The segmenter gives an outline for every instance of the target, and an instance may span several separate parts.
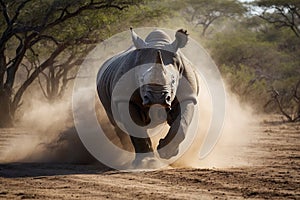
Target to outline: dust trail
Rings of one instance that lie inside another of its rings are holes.
[[[175,167],[185,167],[208,168],[225,168],[247,166],[249,166],[260,161],[256,160],[252,160],[248,154],[250,151],[250,145],[256,140],[255,135],[251,133],[258,125],[259,121],[259,117],[253,113],[253,111],[250,106],[241,104],[236,96],[228,91],[227,95],[226,106],[226,114],[222,132],[219,139],[209,155],[200,160],[199,156],[203,143],[203,139],[204,132],[207,132],[210,116],[211,118],[211,110],[207,109],[203,110],[199,124],[202,124],[199,129],[198,136],[193,142],[190,149],[184,155],[184,156],[175,163]],[[209,101],[205,95],[199,98],[204,102]]]
[[[50,103],[40,100],[41,98],[34,99],[27,100],[28,104],[24,110],[24,114],[20,119],[17,125],[18,129],[24,130],[23,134],[11,138],[10,143],[5,149],[1,156],[1,162],[69,162],[82,163],[92,161],[91,157],[87,152],[81,143],[72,124],[71,112],[70,107],[70,101],[64,100],[54,103]],[[14,135],[13,130],[10,134]]]
[[[237,97],[233,93],[228,92],[227,97],[226,114],[222,134],[219,140],[210,155],[205,158],[197,163],[198,166],[203,167],[209,167],[222,168],[235,167],[248,166],[258,161],[251,160],[248,154],[250,151],[250,145],[252,145],[256,138],[253,132],[259,123],[258,117],[253,111],[250,106],[241,104]]]

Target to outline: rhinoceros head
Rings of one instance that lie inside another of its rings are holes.
[[[177,89],[184,67],[181,61],[180,55],[177,53],[178,49],[184,47],[187,41],[187,36],[186,32],[179,30],[176,34],[176,40],[172,43],[168,41],[163,32],[159,31],[156,31],[152,34],[159,37],[151,40],[149,39],[150,42],[144,41],[133,32],[133,41],[138,52],[137,55],[137,65],[140,66],[136,68],[136,81],[140,88],[140,95],[142,99],[142,104],[145,106],[150,106],[156,104],[158,104],[170,109],[172,103],[175,98]],[[180,39],[179,34],[183,34],[186,36]],[[162,40],[158,39],[162,37]]]
[[[146,66],[146,71],[143,67],[136,71],[137,81],[139,82],[140,90],[140,94],[143,101],[143,106],[150,106],[154,104],[159,104],[167,108],[171,108],[171,104],[175,97],[178,84],[179,80],[181,76],[181,72],[174,63],[164,64],[161,51],[154,49],[152,54],[156,54],[155,63],[150,66],[146,64],[141,66]],[[166,54],[169,52],[163,52]]]

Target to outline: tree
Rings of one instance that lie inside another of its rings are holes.
[[[292,87],[289,92],[284,91],[284,93],[279,92],[279,91],[272,87],[271,91],[271,99],[266,103],[264,107],[267,107],[273,103],[274,103],[279,110],[282,115],[289,121],[287,122],[295,122],[300,120],[300,80],[296,83],[295,87]]]
[[[298,0],[258,0],[253,4],[259,6],[263,11],[259,16],[263,19],[275,25],[276,27],[281,28],[287,27],[291,29],[297,37],[300,37],[300,1]]]
[[[42,92],[45,98],[51,103],[62,99],[64,95],[69,82],[75,79],[76,75],[77,67],[81,65],[84,60],[84,56],[94,48],[94,45],[87,45],[85,49],[85,53],[80,54],[76,51],[68,51],[67,59],[65,61],[56,63],[55,61],[47,67],[48,68],[42,71],[38,77],[38,82]]]
[[[218,19],[224,17],[228,17],[230,18],[242,15],[246,10],[244,6],[239,1],[235,0],[225,0],[227,1],[221,0],[188,0],[186,6],[187,8],[185,12],[188,19],[188,21],[192,22],[195,26],[201,25],[203,28],[202,32],[202,36],[205,36],[207,29]]]
[[[88,12],[94,12],[100,10],[108,14],[114,10],[122,10],[127,7],[134,4],[139,1],[126,0],[124,1],[112,0],[108,1],[90,0],[47,0],[43,1],[31,0],[0,0],[0,11],[3,17],[0,18],[0,32],[2,33],[0,37],[0,126],[10,125],[15,112],[20,104],[23,95],[26,90],[39,76],[47,68],[51,69],[57,58],[71,46],[82,44],[84,40],[90,36],[86,33],[92,33],[92,30],[83,30],[69,31],[67,23],[75,19],[79,20],[82,15]],[[16,75],[24,65],[28,69],[28,73],[25,79],[21,81],[19,87],[15,89]],[[29,69],[27,65],[30,57],[34,58],[39,57],[41,61],[34,68]],[[47,51],[41,52],[42,56],[37,53],[41,48],[40,47],[46,44],[50,47]]]
[[[270,99],[269,91],[274,87],[279,92],[280,98],[288,94],[289,98],[287,97],[280,100],[284,108],[290,110],[295,106],[290,103],[291,97],[290,87],[295,85],[300,77],[299,64],[300,46],[296,36],[291,31],[284,29],[276,31],[274,27],[268,23],[262,20],[257,21],[257,17],[252,20],[246,18],[247,21],[235,22],[232,25],[228,24],[228,28],[219,33],[215,34],[207,43],[213,58],[219,67],[222,74],[228,83],[231,90],[240,96],[240,99],[244,100],[254,106],[258,110],[264,111],[265,105]],[[270,97],[273,103],[268,106],[266,110],[275,111],[278,107],[274,102],[274,98]]]

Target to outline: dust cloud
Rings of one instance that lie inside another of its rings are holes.
[[[255,114],[251,107],[248,105],[241,103],[240,102],[238,97],[231,93],[227,93],[226,112],[223,129],[221,135],[219,139],[211,153],[206,157],[200,160],[197,164],[201,167],[205,167],[212,168],[210,167],[221,168],[235,167],[248,166],[254,164],[254,162],[258,163],[258,160],[254,160],[247,155],[250,151],[251,146],[255,141],[256,137],[253,133],[258,126],[259,122],[259,116]]]
[[[174,166],[179,167],[211,168],[224,168],[248,166],[252,165],[255,161],[257,165],[258,160],[252,160],[248,154],[250,151],[250,146],[256,139],[254,134],[252,134],[255,128],[258,127],[259,120],[259,116],[253,112],[252,108],[248,105],[239,102],[238,97],[227,91],[226,102],[226,112],[221,133],[218,139],[208,155],[200,159],[199,157],[201,149],[205,140],[204,136],[208,129],[209,120],[213,109],[203,108],[199,122],[199,128],[196,139],[195,139],[187,152],[176,162]],[[208,102],[208,95],[204,95],[200,98],[200,102]]]
[[[93,160],[84,147],[77,135],[75,128],[73,127],[70,101],[66,100],[58,101],[54,103],[50,103],[42,100],[42,95],[38,98],[24,99],[27,103],[26,108],[23,108],[24,115],[20,117],[19,121],[16,125],[16,130],[21,129],[24,133],[19,135],[14,135],[14,131],[10,132],[14,136],[10,139],[10,143],[2,154],[1,162],[53,162],[76,163],[85,163]],[[32,95],[35,97],[40,96],[37,94]]]
[[[10,144],[2,155],[3,162],[59,162],[82,163],[90,163],[96,161],[88,152],[80,140],[74,127],[70,99],[65,99],[55,103],[46,103],[40,95],[30,96],[24,100],[28,102],[23,111],[25,113],[19,120],[18,127],[25,130],[27,134],[16,137],[11,140]],[[198,130],[195,138],[190,138],[191,144],[186,152],[182,152],[184,148],[180,148],[182,155],[176,162],[172,164],[172,167],[181,167],[222,168],[239,166],[244,165],[251,165],[252,161],[247,158],[247,150],[251,141],[255,139],[251,133],[252,128],[256,126],[256,117],[249,106],[240,103],[237,97],[232,94],[227,88],[226,91],[226,112],[222,132],[216,144],[209,154],[204,158],[200,158],[200,153],[205,141],[212,117],[214,108],[211,98],[211,94],[203,79],[200,79],[199,111]],[[127,151],[132,152],[133,148],[129,141],[129,137],[124,136],[124,142],[120,141],[118,137],[114,134],[114,130],[106,118],[104,110],[98,109],[96,104],[96,109],[101,111],[96,114],[100,123],[110,141],[118,146],[124,146]],[[207,54],[203,52],[194,56],[194,65],[199,65],[212,65],[209,61],[205,61]],[[152,140],[155,147],[160,137],[157,137]],[[192,46],[192,54],[199,47]],[[67,96],[71,97],[71,86]],[[111,52],[107,48],[105,52]],[[191,55],[187,56],[190,60]]]
[[[70,102],[66,100],[51,104],[37,100],[32,100],[25,113],[21,118],[18,126],[26,130],[26,135],[19,136],[13,139],[5,152],[3,156],[5,162],[59,162],[82,163],[89,163],[95,161],[82,144],[73,125],[70,104]],[[251,132],[258,122],[250,107],[239,102],[238,98],[231,93],[227,92],[226,103],[226,113],[224,122],[222,132],[215,146],[209,155],[204,158],[200,159],[200,152],[208,130],[212,115],[212,109],[211,97],[208,90],[202,87],[199,98],[199,111],[200,115],[198,125],[198,131],[196,138],[192,138],[192,143],[187,152],[184,152],[180,159],[171,165],[173,167],[218,168],[225,168],[251,165],[254,161],[250,160],[247,156],[247,150],[251,142],[255,139]],[[110,141],[120,147],[132,152],[133,148],[127,135],[123,136],[123,142],[114,134],[114,130],[107,118],[103,109],[96,105],[97,113],[99,121]],[[159,140],[164,135],[156,135],[153,140],[153,145],[157,146]],[[146,169],[148,164],[153,166],[155,164],[150,159],[148,163],[143,163]]]

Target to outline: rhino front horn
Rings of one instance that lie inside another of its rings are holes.
[[[162,57],[161,51],[159,49],[157,52],[156,60],[156,64],[157,64],[159,68],[160,66],[164,74],[166,72],[165,69]]]

